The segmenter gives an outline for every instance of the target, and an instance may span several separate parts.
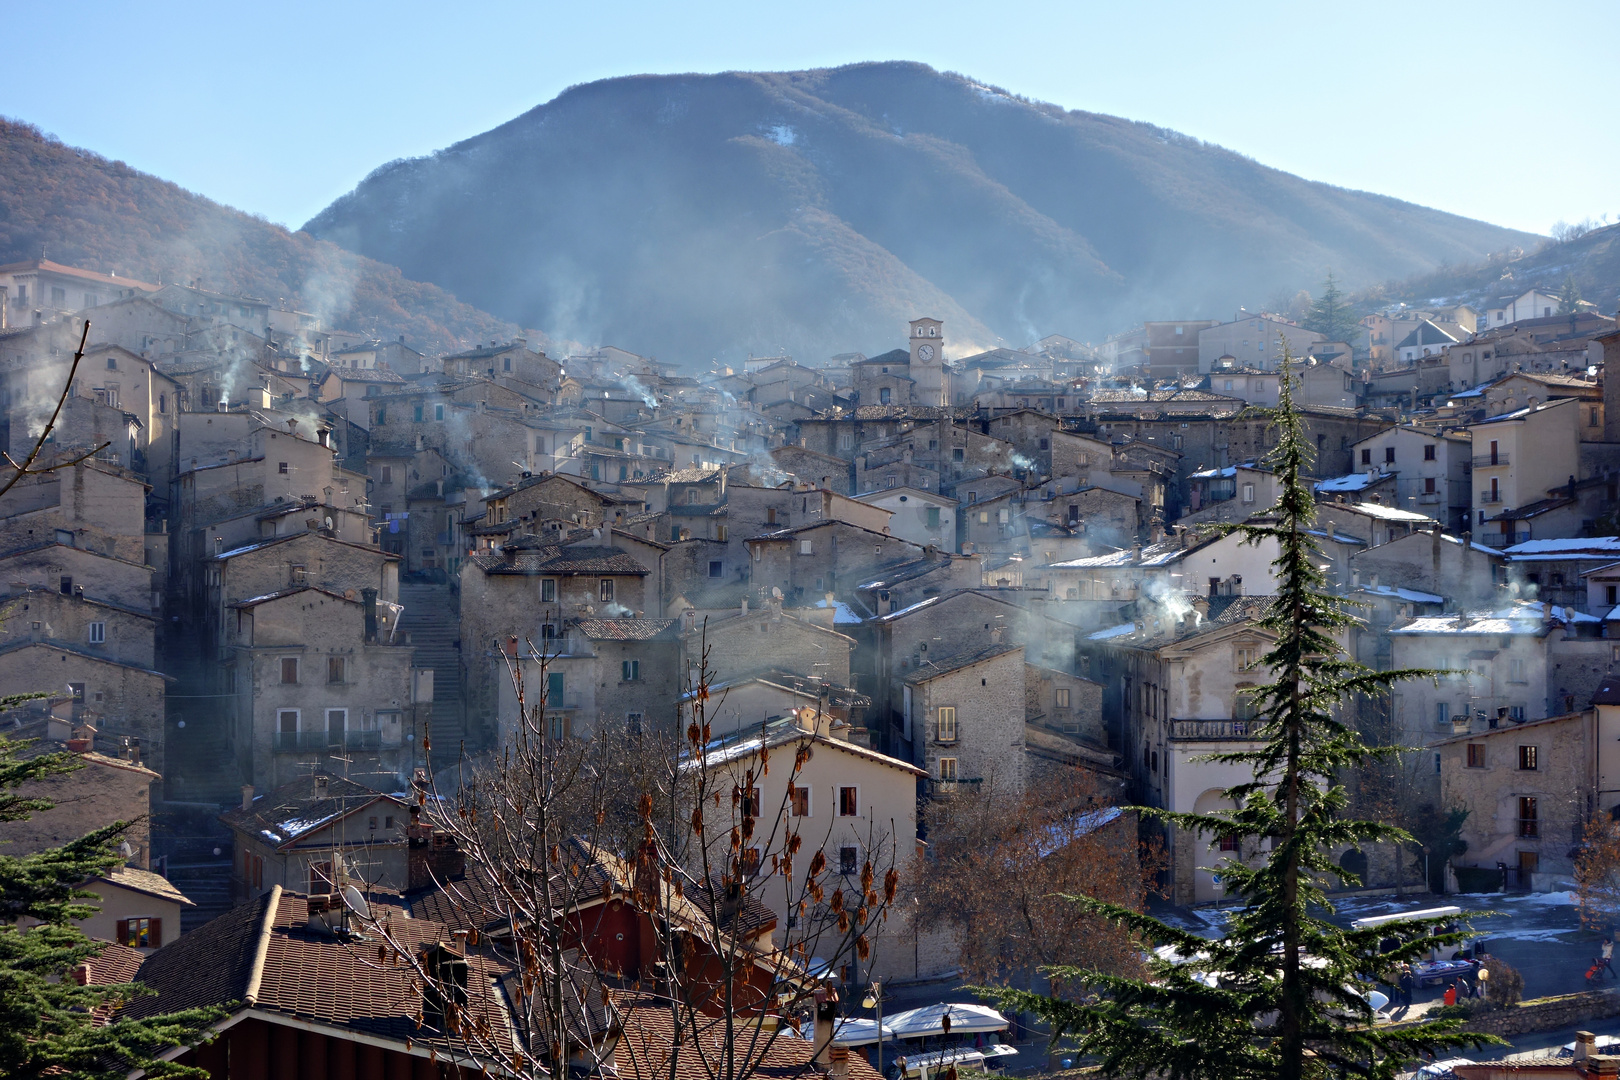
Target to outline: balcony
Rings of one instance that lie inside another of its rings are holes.
[[[1216,741],[1239,740],[1256,740],[1262,738],[1260,733],[1263,723],[1258,720],[1172,720],[1169,736],[1172,740]]]
[[[1494,491],[1486,489],[1479,492],[1478,503],[1482,505],[1487,504],[1498,504],[1502,503],[1503,499],[1502,493],[1498,490]]]
[[[977,776],[973,778],[960,778],[952,780],[930,780],[930,793],[935,797],[942,798],[949,797],[961,792],[977,791],[983,780]]]
[[[1472,458],[1472,465],[1476,468],[1486,468],[1509,465],[1509,455],[1501,452],[1494,454],[1479,455]]]
[[[308,731],[275,733],[275,751],[280,752],[340,750],[347,749],[376,749],[380,744],[380,732],[376,730],[362,730],[353,729],[342,732]]]

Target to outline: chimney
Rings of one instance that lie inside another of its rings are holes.
[[[847,1046],[836,1044],[829,1047],[828,1058],[828,1075],[834,1080],[847,1080],[849,1073],[850,1050]]]
[[[328,798],[329,788],[329,777],[325,774],[316,773],[313,777],[313,793],[315,798],[320,799]]]
[[[377,605],[378,589],[368,587],[361,590],[364,618],[364,643],[369,644],[376,644],[378,636]]]
[[[839,1014],[839,997],[836,989],[830,986],[826,986],[814,990],[815,1010],[814,1037],[813,1042],[815,1064],[824,1068],[829,1065],[834,1028]]]
[[[254,798],[254,786],[251,784],[242,785],[241,792],[241,808],[243,812],[251,811]]]

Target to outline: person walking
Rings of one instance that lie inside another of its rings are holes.
[[[1443,1004],[1446,1006],[1451,1006],[1456,1004],[1458,999],[1458,991],[1456,983],[1454,982],[1447,986],[1443,996]]]
[[[1400,1004],[1408,1008],[1413,1004],[1413,995],[1415,980],[1409,965],[1402,963],[1398,984]]]
[[[1607,975],[1620,979],[1615,970],[1612,963],[1614,950],[1614,943],[1611,937],[1605,937],[1601,945],[1600,954],[1604,970]]]

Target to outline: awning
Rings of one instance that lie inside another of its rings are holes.
[[[886,1024],[898,1039],[915,1039],[945,1034],[943,1020],[947,1013],[950,1017],[950,1034],[959,1034],[1000,1031],[1009,1028],[1009,1022],[1002,1014],[986,1006],[964,1003],[940,1003],[902,1012],[887,1019]]]

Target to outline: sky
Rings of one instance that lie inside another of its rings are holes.
[[[1620,142],[1611,131],[1620,90],[1620,65],[1613,62],[1614,5],[1596,2],[1492,3],[1093,3],[1088,1],[895,3],[816,0],[812,3],[599,1],[583,3],[256,2],[138,4],[83,0],[67,26],[55,4],[25,4],[6,14],[7,68],[0,113],[234,207],[296,228],[385,161],[425,154],[495,126],[582,82],[628,74],[801,69],[875,60],[917,60],[1040,100],[1167,126],[1307,178],[1396,197],[1510,227],[1546,234],[1555,221],[1620,216]]]

